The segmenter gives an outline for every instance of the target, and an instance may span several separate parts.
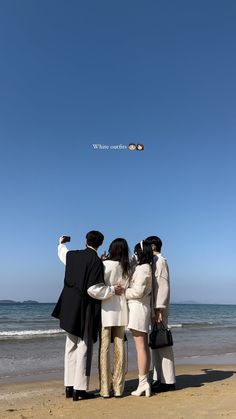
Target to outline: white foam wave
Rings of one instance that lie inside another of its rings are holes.
[[[31,336],[48,335],[52,335],[64,333],[64,331],[60,329],[49,329],[47,330],[32,330],[14,331],[4,331],[0,332],[0,337],[24,337]]]
[[[169,324],[168,327],[171,328],[181,328],[184,326],[181,324]]]

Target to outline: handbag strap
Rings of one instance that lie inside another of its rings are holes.
[[[167,326],[162,322],[164,321],[159,322],[161,323],[163,330],[168,330],[168,326]]]
[[[153,326],[153,330],[156,331],[160,330],[160,329],[164,330],[168,330],[168,329],[162,321],[161,322],[157,323],[159,322],[155,322]]]

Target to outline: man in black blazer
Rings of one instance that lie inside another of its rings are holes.
[[[114,294],[114,290],[110,290],[104,284],[104,273],[102,261],[97,254],[97,249],[103,242],[104,238],[103,234],[97,231],[90,231],[86,236],[86,249],[82,250],[69,251],[66,246],[62,243],[64,235],[59,239],[58,252],[59,257],[66,266],[65,272],[64,287],[57,303],[53,311],[52,315],[60,320],[60,327],[67,332],[65,352],[65,366],[64,381],[66,389],[66,397],[73,397],[74,402],[81,399],[86,399],[95,397],[93,393],[87,393],[89,376],[90,376],[93,343],[96,342],[100,326],[101,312],[101,302],[90,297],[87,292],[88,288],[100,287],[104,289],[105,294],[110,292]]]

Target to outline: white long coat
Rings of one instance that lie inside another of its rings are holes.
[[[124,294],[120,296],[115,295],[114,285],[118,284],[126,289],[129,285],[129,280],[123,277],[121,264],[117,261],[107,260],[103,261],[104,267],[104,275],[105,285],[107,290],[104,295],[104,290],[94,287],[89,289],[88,292],[91,297],[102,300],[102,309],[101,313],[102,317],[102,327],[123,326],[127,326],[128,322],[128,311],[127,302]]]
[[[170,287],[169,270],[167,262],[160,252],[158,256],[154,256],[153,261],[153,305],[155,309],[164,309],[165,316],[168,316],[169,305],[170,301]]]
[[[128,328],[131,329],[143,332],[148,333],[151,320],[151,303],[152,281],[152,270],[150,264],[143,264],[136,266],[130,285],[125,294],[128,300],[129,312],[129,319]]]

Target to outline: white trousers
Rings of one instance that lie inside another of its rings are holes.
[[[89,378],[86,374],[87,348],[87,340],[85,336],[83,340],[78,337],[71,334],[67,333],[65,348],[64,369],[64,386],[72,386],[76,390],[87,390],[89,383]]]
[[[163,383],[170,384],[174,384],[176,381],[175,377],[175,373],[174,356],[172,347],[163,347],[165,348],[156,349],[152,350],[153,370],[153,380],[159,380]]]
[[[175,373],[175,367],[174,358],[173,347],[170,346],[152,350],[153,373],[153,380],[158,380],[166,384],[173,384],[176,382]],[[168,323],[168,321],[166,317],[164,320],[163,318],[163,322],[166,326]]]

